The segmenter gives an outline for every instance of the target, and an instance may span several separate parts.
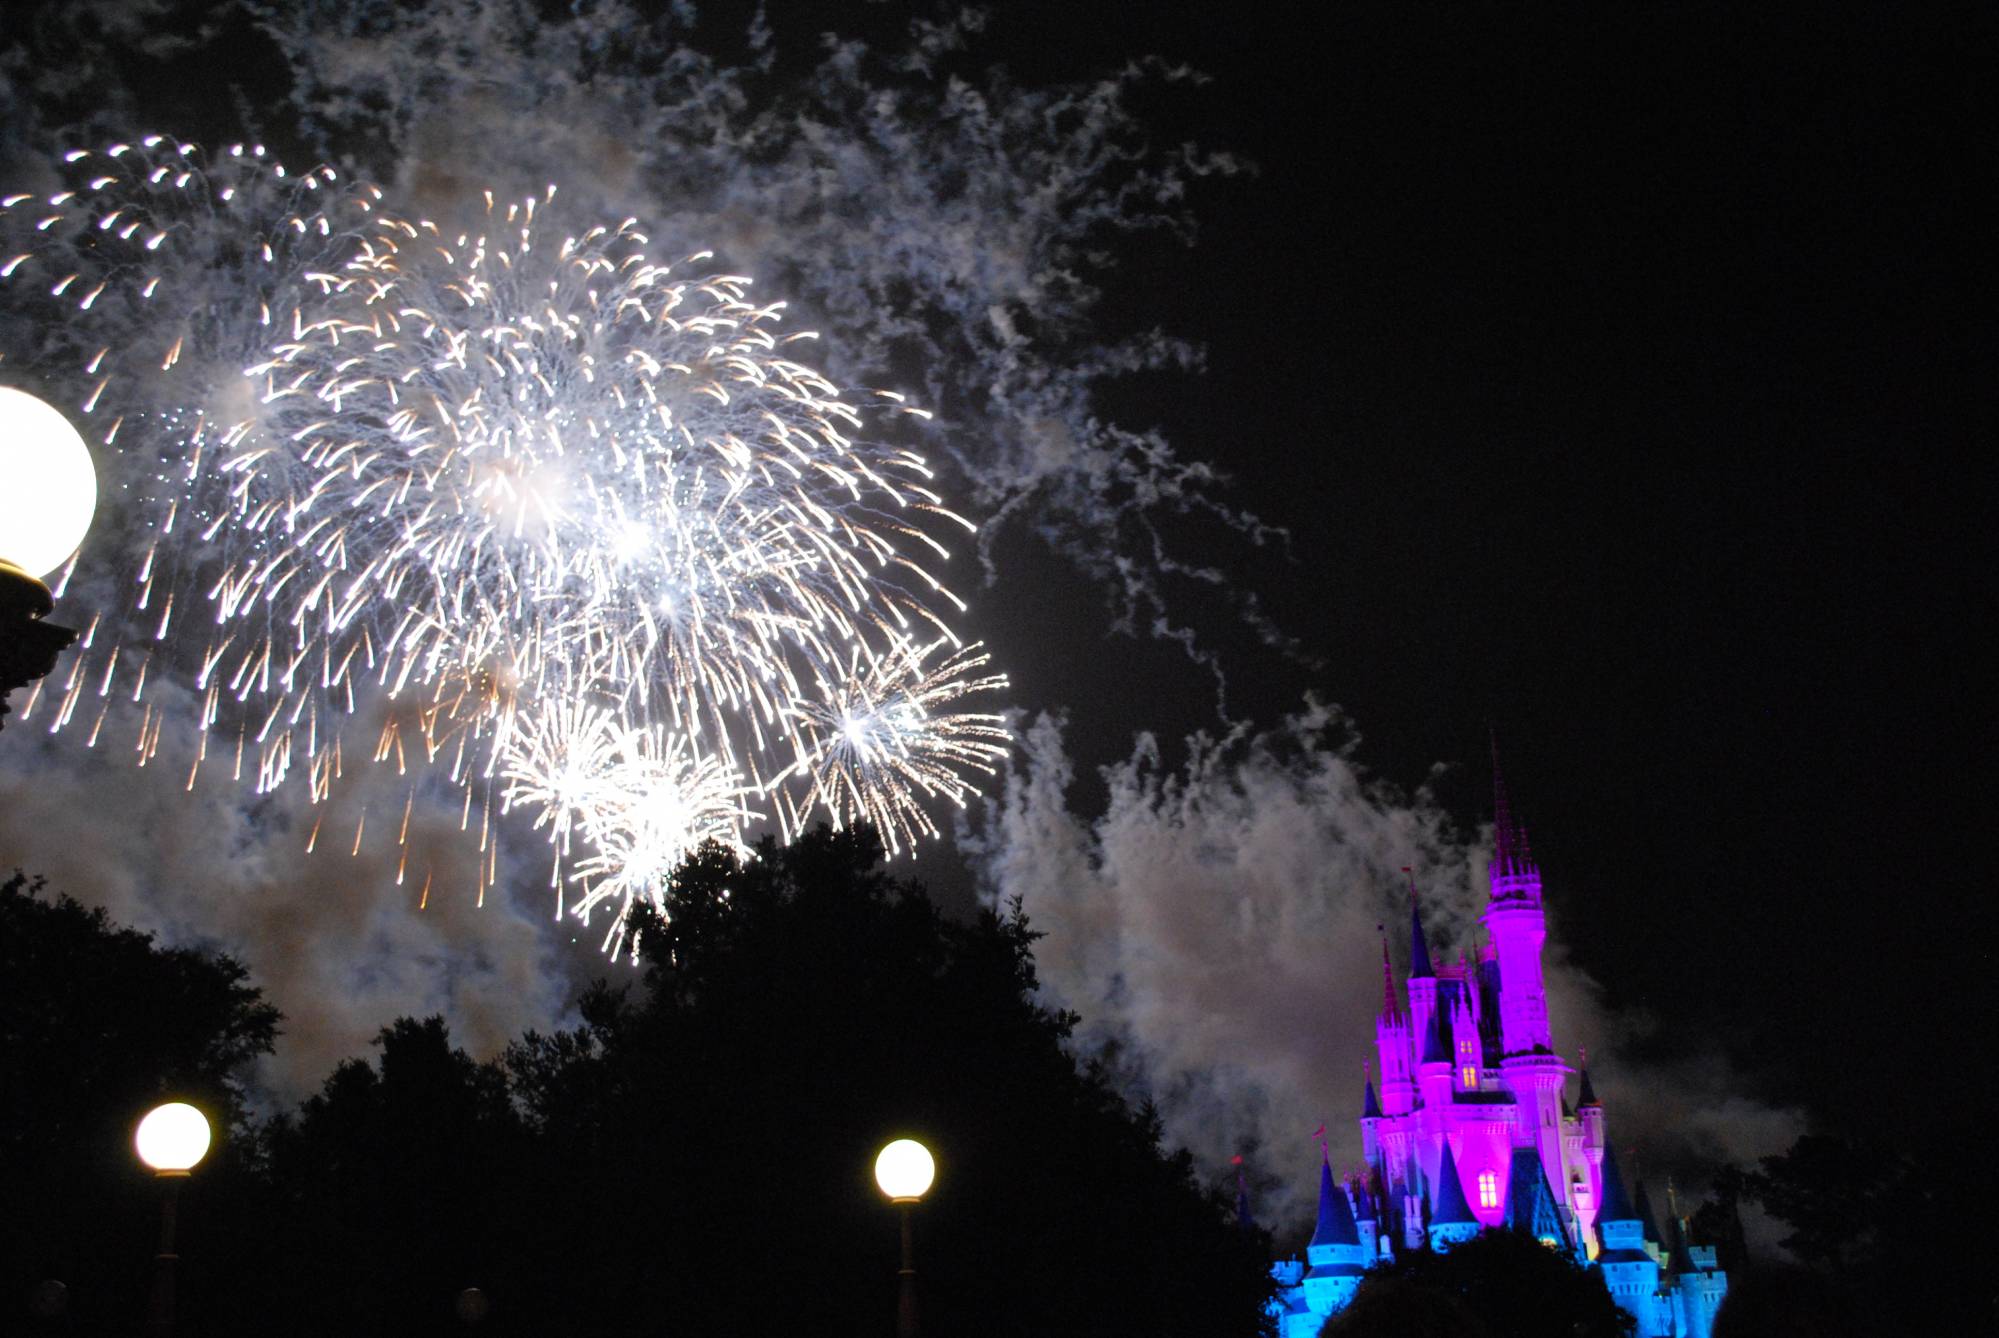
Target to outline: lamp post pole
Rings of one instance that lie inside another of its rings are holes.
[[[155,1338],[170,1338],[173,1326],[177,1262],[176,1243],[177,1214],[180,1186],[191,1175],[188,1170],[171,1171],[161,1170],[154,1173],[161,1187],[162,1203],[160,1244],[156,1255],[147,1332]]]
[[[899,1202],[901,1246],[901,1265],[899,1271],[899,1291],[897,1332],[898,1338],[918,1338],[919,1322],[915,1270],[913,1260],[913,1209],[916,1199],[904,1199]]]

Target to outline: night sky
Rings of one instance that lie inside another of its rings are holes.
[[[1323,31],[1289,28],[1238,10],[1127,13],[1039,1],[999,6],[971,49],[1030,87],[1100,76],[1146,53],[1205,71],[1206,84],[1147,84],[1137,104],[1163,147],[1191,140],[1254,165],[1191,182],[1195,245],[1148,233],[1116,234],[1095,321],[1109,338],[1158,325],[1206,346],[1205,372],[1149,372],[1095,387],[1097,410],[1225,473],[1219,497],[1285,534],[1256,541],[1197,513],[1160,522],[1175,551],[1227,573],[1222,586],[1170,581],[1174,615],[1218,674],[1168,638],[1109,635],[1106,589],[1029,523],[1005,531],[974,613],[1025,714],[1063,712],[1080,820],[1100,814],[1117,782],[1096,775],[1152,731],[1171,771],[1190,731],[1273,730],[1311,694],[1345,713],[1327,746],[1447,829],[1458,872],[1490,810],[1487,731],[1497,730],[1513,797],[1542,861],[1556,934],[1626,1046],[1632,1094],[1699,1057],[1718,1057],[1746,1099],[1866,1134],[1948,1117],[1927,1093],[1990,1046],[1994,932],[1976,818],[1989,716],[1979,652],[1992,623],[1991,564],[1974,541],[1989,510],[1990,314],[1972,283],[1974,195],[1988,172],[1989,101],[1968,58],[1992,33],[1889,6],[1651,8],[1331,5]],[[282,103],[287,79],[271,59],[243,60],[240,87],[189,85],[202,55],[127,64],[121,98],[219,138],[240,107]],[[1324,974],[1373,989],[1373,921],[1394,901],[1384,882],[1315,951]],[[906,21],[903,6],[774,6],[779,34],[830,25],[887,41]],[[1372,1043],[1367,1015],[1291,1016],[1280,1002],[1257,1025],[1338,1029],[1341,1057]],[[945,853],[918,869],[950,898],[1009,885]],[[59,856],[16,831],[0,841],[0,863],[62,871]],[[728,51],[743,22],[721,6],[696,31]],[[260,38],[227,26],[206,52],[258,53]],[[1311,1157],[1305,1122],[1275,1164]],[[13,46],[9,106],[28,86]],[[1273,648],[1259,618],[1294,640]]]
[[[1591,7],[1336,5],[1326,31],[1279,40],[1256,25],[1208,22],[1152,44],[1217,73],[1196,124],[1261,164],[1257,178],[1218,190],[1192,267],[1177,253],[1145,271],[1148,296],[1210,343],[1208,377],[1145,390],[1180,437],[1213,444],[1251,507],[1291,531],[1293,564],[1263,562],[1255,586],[1320,667],[1297,676],[1351,713],[1366,764],[1409,786],[1443,763],[1437,793],[1462,818],[1490,817],[1485,731],[1497,728],[1515,801],[1530,823],[1563,933],[1614,1001],[1667,1019],[1666,1045],[1722,1042],[1773,1095],[1806,1103],[1820,1118],[1879,1133],[1938,1112],[1882,1070],[1942,1074],[1991,1044],[1993,921],[1974,813],[1990,712],[1977,648],[1992,633],[1992,564],[1978,537],[1989,515],[1990,398],[1973,381],[1993,352],[1991,314],[1971,285],[1974,200],[1988,144],[1966,130],[1991,108],[1964,53],[1992,36],[1890,7],[1697,6],[1613,14]],[[1062,672],[1051,696],[1082,698],[1092,661],[1017,669],[1023,683]],[[1279,705],[1283,674],[1269,671],[1237,703],[1266,716]],[[1956,996],[1967,1027],[1940,1022],[1936,1009]]]

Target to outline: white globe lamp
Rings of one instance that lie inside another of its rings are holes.
[[[9,712],[8,694],[51,673],[60,652],[78,638],[75,630],[44,621],[54,608],[51,592],[40,578],[58,569],[79,547],[95,509],[96,477],[90,454],[71,423],[57,409],[18,389],[0,386],[0,724]]]
[[[161,1176],[185,1176],[204,1158],[211,1144],[211,1132],[208,1120],[198,1109],[186,1103],[172,1102],[154,1108],[140,1121],[135,1136],[135,1146],[139,1159]]]
[[[935,1176],[935,1163],[931,1153],[920,1143],[911,1139],[897,1139],[882,1148],[876,1159],[874,1171],[878,1186],[894,1203],[917,1202],[931,1185]]]
[[[80,546],[94,513],[97,492],[96,475],[90,452],[72,424],[61,412],[31,394],[0,385],[0,562],[39,579],[58,569]]]

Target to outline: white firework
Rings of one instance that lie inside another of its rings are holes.
[[[749,279],[709,269],[706,255],[661,265],[634,221],[573,231],[554,226],[554,196],[486,207],[462,230],[386,214],[373,187],[343,185],[326,169],[295,179],[252,154],[217,187],[192,146],[157,141],[102,158],[118,165],[46,204],[16,196],[0,214],[6,235],[39,233],[6,269],[36,283],[60,267],[50,298],[86,287],[78,325],[137,324],[152,342],[180,328],[155,368],[126,357],[115,385],[100,351],[88,361],[87,414],[109,391],[140,418],[159,481],[146,521],[154,534],[136,573],[151,646],[98,646],[105,700],[114,675],[136,671],[139,700],[153,652],[200,696],[198,773],[213,732],[233,731],[236,773],[269,790],[301,771],[321,801],[355,753],[434,772],[505,807],[532,811],[563,859],[580,836],[573,913],[654,895],[674,862],[709,837],[738,845],[762,795],[791,832],[814,817],[877,822],[895,850],[936,829],[922,805],[939,797],[960,803],[1007,747],[999,717],[940,709],[1005,683],[951,625],[964,606],[930,570],[950,554],[940,535],[974,528],[943,505],[922,457],[897,439],[913,409],[891,394],[850,397],[792,353],[804,335],[782,332],[782,303],[754,303]],[[80,658],[53,716],[62,729],[92,684]],[[241,255],[248,275],[220,288],[202,277],[221,254]],[[161,723],[149,705],[139,726],[141,761],[157,750]]]
[[[801,750],[795,770],[811,782],[799,808],[789,815],[793,827],[818,812],[831,814],[836,822],[871,821],[881,832],[891,852],[937,832],[923,801],[942,798],[961,808],[976,788],[973,775],[991,775],[1008,750],[1010,736],[1002,715],[948,709],[964,697],[1005,687],[1004,675],[975,676],[991,659],[978,645],[954,650],[942,638],[922,645],[900,639],[870,665],[855,650],[844,673],[818,684],[795,704]]]

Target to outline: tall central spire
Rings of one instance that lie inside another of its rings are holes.
[[[1514,817],[1501,766],[1495,730],[1490,736],[1494,798],[1494,849],[1489,874],[1493,901],[1539,899],[1539,872],[1532,855],[1525,826]]]

